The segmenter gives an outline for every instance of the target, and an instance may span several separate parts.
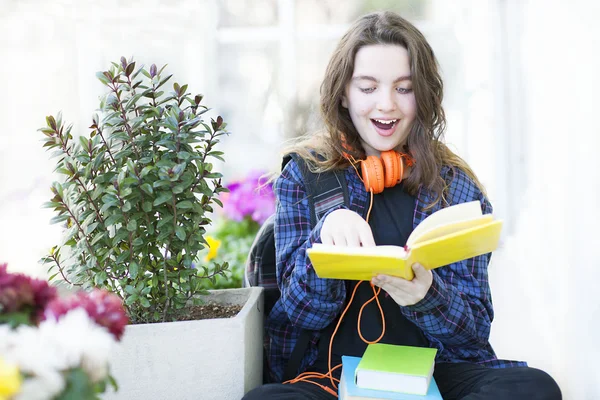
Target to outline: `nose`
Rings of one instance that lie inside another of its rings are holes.
[[[377,100],[377,109],[382,112],[387,112],[396,110],[396,105],[395,98],[394,94],[386,91],[380,91]]]

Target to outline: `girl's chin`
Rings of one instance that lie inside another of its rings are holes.
[[[363,141],[363,147],[367,156],[373,155],[378,156],[382,152],[392,150],[397,150],[402,148],[401,143],[397,143],[393,144],[385,143],[367,144]]]

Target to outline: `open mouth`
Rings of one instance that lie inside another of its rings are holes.
[[[400,120],[396,119],[387,120],[379,119],[371,119],[371,121],[379,130],[388,131],[392,131],[395,127],[397,123]]]

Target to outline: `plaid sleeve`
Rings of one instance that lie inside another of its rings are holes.
[[[436,342],[443,347],[480,348],[487,346],[493,317],[493,311],[487,269],[492,253],[482,255],[433,270],[433,283],[425,297],[419,302],[409,307],[402,307],[403,314],[421,328],[431,341]],[[491,205],[472,180],[461,171],[457,171],[450,186],[450,204],[456,204],[476,200],[480,200],[483,213],[492,213]]]
[[[277,276],[277,280],[281,293],[281,298],[287,315],[292,324],[304,329],[319,330],[324,328],[334,320],[341,310],[346,295],[343,280],[322,279],[317,276],[306,253],[306,249],[311,247],[313,243],[320,242],[320,233],[323,221],[330,212],[343,206],[338,207],[328,211],[312,230],[310,223],[310,210],[299,167],[292,159],[286,166],[273,186],[276,197],[275,237]]]

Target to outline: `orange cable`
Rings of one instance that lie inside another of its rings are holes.
[[[382,288],[375,289],[374,285],[370,282],[374,295],[371,299],[364,303],[361,307],[357,321],[357,330],[362,341],[368,344],[374,344],[379,342],[383,337],[385,333],[385,317],[378,296]],[[358,288],[363,281],[359,281],[354,288],[350,299],[347,305],[343,311],[333,332],[329,343],[328,364],[328,372],[324,374],[312,371],[301,373],[296,378],[283,382],[283,384],[291,384],[299,382],[308,382],[318,386],[322,389],[331,394],[337,398],[338,396],[336,392],[327,386],[308,380],[313,378],[318,379],[324,379],[329,378],[333,388],[337,389],[336,381],[339,383],[339,379],[333,377],[333,371],[341,367],[342,363],[332,368],[331,366],[332,350],[333,341],[343,318],[352,303]],[[367,341],[362,335],[360,326],[360,322],[364,308],[375,299],[377,304],[382,318],[382,332],[379,338],[374,341]],[[370,203],[366,220],[368,222],[373,203],[373,190],[370,190]],[[356,161],[352,156],[351,164],[355,170],[360,180],[364,182],[355,165]]]
[[[385,333],[385,319],[381,304],[380,304],[378,296],[382,288],[377,288],[377,291],[372,283],[370,283],[373,291],[374,295],[371,299],[364,303],[360,310],[357,323],[357,327],[358,333],[360,337],[365,343],[370,344],[374,344],[379,342],[383,337]],[[365,339],[362,335],[360,324],[362,313],[364,309],[371,301],[375,300],[377,304],[380,311],[380,314],[382,318],[382,332],[380,336],[374,341],[369,341]]]

